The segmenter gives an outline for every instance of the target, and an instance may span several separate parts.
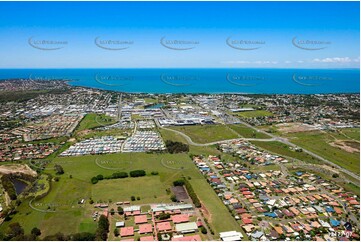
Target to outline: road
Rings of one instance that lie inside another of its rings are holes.
[[[358,183],[356,183],[352,182],[356,185],[359,186],[360,180],[360,176],[348,170],[343,168],[332,162],[320,156],[319,155],[302,147],[303,152],[304,152],[324,162],[329,165],[334,167],[348,175],[352,177],[358,181]],[[292,143],[285,138],[279,137],[272,134],[266,132],[250,125],[248,123],[241,121],[241,125],[242,124],[257,131],[258,132],[263,133],[267,135],[272,137],[275,140],[283,143],[293,147],[298,147],[298,146]]]
[[[164,127],[163,127],[159,124],[158,120],[154,120],[159,128],[174,132],[180,135],[185,138],[188,143],[189,144],[195,146],[208,146],[226,142],[234,141],[242,139],[242,140],[251,141],[262,141],[266,142],[277,141],[285,144],[292,147],[298,147],[298,146],[292,143],[285,138],[280,137],[266,132],[250,125],[250,124],[240,121],[240,123],[260,133],[262,133],[271,137],[271,138],[266,139],[248,138],[239,138],[233,139],[223,140],[207,143],[198,143],[194,142],[191,138],[182,132],[172,129]],[[360,185],[360,177],[352,172],[339,166],[336,164],[306,149],[302,148],[303,152],[304,152],[322,161],[327,164],[336,168],[339,170],[355,179],[357,181],[350,181],[354,184],[358,186]]]

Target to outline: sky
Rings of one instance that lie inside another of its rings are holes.
[[[0,2],[0,68],[360,68],[360,23],[359,2]]]

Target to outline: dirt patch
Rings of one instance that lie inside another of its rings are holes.
[[[184,201],[189,199],[189,197],[184,187],[182,186],[175,186],[171,187],[172,192],[174,193],[178,201]]]
[[[202,204],[202,207],[200,209],[202,212],[205,218],[207,218],[208,222],[210,222],[211,224],[212,219],[211,215],[205,206]]]
[[[27,165],[21,164],[15,164],[13,165],[1,165],[0,168],[0,174],[4,174],[21,173],[30,175],[34,177],[38,174]]]
[[[76,142],[76,139],[75,138],[71,138],[67,141],[70,142]]]
[[[328,144],[332,145],[331,146],[339,148],[347,152],[352,153],[359,153],[360,151],[360,145],[359,143],[355,141],[345,140],[337,140]]]
[[[297,123],[297,122],[295,123],[286,123],[278,124],[276,125],[279,131],[283,133],[291,133],[304,132],[318,130],[320,129],[315,125],[311,125],[302,123]]]
[[[85,129],[87,130],[84,130],[77,132],[77,135],[81,137],[86,135],[92,132],[93,131],[89,129]]]

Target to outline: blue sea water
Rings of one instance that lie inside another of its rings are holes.
[[[239,93],[262,94],[313,94],[336,93],[360,93],[360,69],[250,69],[223,69],[219,68],[209,69],[185,68],[183,69],[0,69],[0,79],[15,78],[23,78],[36,80],[63,79],[71,80],[70,84],[76,86],[81,86],[126,92],[145,93]]]

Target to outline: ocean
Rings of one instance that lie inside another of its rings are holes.
[[[338,93],[360,93],[360,69],[257,69],[249,68],[245,69],[209,68],[155,69],[140,69],[134,68],[132,69],[0,69],[0,79],[19,78],[36,80],[65,79],[70,81],[69,85],[97,88],[107,90],[138,93],[236,93],[259,94],[315,94]]]

